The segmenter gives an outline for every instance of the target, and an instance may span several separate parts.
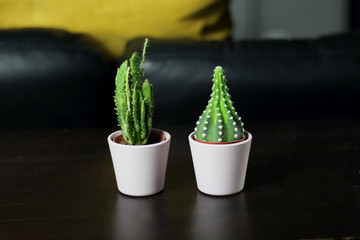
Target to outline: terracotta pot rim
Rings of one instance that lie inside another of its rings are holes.
[[[157,145],[161,145],[165,143],[166,142],[170,141],[171,137],[171,135],[167,132],[163,130],[154,128],[151,130],[151,134],[152,133],[160,135],[161,139],[161,141],[157,141],[152,143],[148,143],[144,145],[133,145],[125,144],[114,141],[115,138],[122,134],[121,130],[116,131],[112,133],[108,136],[108,140],[113,143],[116,144],[120,145],[124,147],[135,148],[142,148],[151,147]]]
[[[191,138],[195,141],[203,144],[216,145],[228,145],[235,144],[239,143],[244,142],[249,139],[249,132],[245,131],[244,133],[245,137],[239,140],[228,142],[208,142],[196,139],[195,134],[195,132],[192,132],[191,134]]]

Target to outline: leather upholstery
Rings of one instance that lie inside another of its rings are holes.
[[[244,120],[292,119],[299,118],[350,118],[359,117],[360,113],[357,109],[360,102],[360,33],[349,33],[321,37],[317,39],[291,40],[252,40],[236,42],[175,42],[155,40],[150,40],[145,67],[146,75],[154,85],[156,117],[156,122],[195,122],[205,107],[209,99],[213,68],[219,64],[224,68],[231,94],[237,110]],[[128,53],[140,48],[143,39],[137,39],[129,43]]]
[[[215,66],[220,65],[224,67],[231,93],[235,106],[245,123],[251,120],[261,120],[299,118],[359,118],[360,113],[357,109],[360,101],[360,33],[348,33],[304,40],[260,40],[233,42],[229,41],[209,42],[174,41],[150,39],[150,44],[144,66],[147,78],[153,83],[155,96],[155,117],[154,124],[191,123],[195,122],[209,100],[212,72]],[[86,36],[53,29],[20,29],[16,30],[0,30],[0,129],[48,128],[69,127],[106,127],[117,126],[113,100],[114,82],[117,67],[121,60],[115,61],[109,58],[96,42]],[[141,51],[144,39],[135,39],[128,44],[126,58],[134,51]]]
[[[113,92],[112,79],[115,73],[116,67],[98,45],[86,36],[53,29],[19,29],[15,30],[0,30],[0,108],[1,114],[0,129],[42,128],[49,127],[74,127],[101,126],[109,123],[113,113],[113,103],[112,96]]]

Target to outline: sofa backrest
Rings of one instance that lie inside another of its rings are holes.
[[[230,41],[214,42],[166,41],[151,39],[144,67],[147,77],[154,85],[155,97],[156,121],[160,123],[169,123],[178,122],[182,123],[195,122],[207,103],[211,90],[213,68],[218,65],[224,68],[233,101],[238,112],[246,120],[257,120],[323,118],[358,118],[360,114],[358,107],[360,100],[360,33],[349,33],[321,37],[317,39],[291,40],[247,40],[234,43]],[[127,55],[139,48],[143,39],[138,39],[129,43]]]
[[[41,128],[105,126],[115,122],[113,114],[113,102],[112,98],[113,90],[113,80],[116,70],[116,65],[96,43],[85,35],[75,34],[60,30],[42,29],[20,29],[18,30],[0,30],[0,129],[18,129]]]
[[[146,78],[154,85],[155,105],[154,125],[179,123],[193,124],[204,109],[211,93],[212,76],[214,67],[220,64],[225,70],[226,76],[235,107],[244,121],[259,120],[319,118],[359,118],[358,105],[360,101],[360,33],[348,33],[307,40],[265,40],[232,42],[228,41],[206,42],[157,40],[151,38],[144,65]],[[129,57],[133,51],[141,51],[144,38],[133,40],[128,44],[127,53],[121,61],[116,62],[103,51],[96,42],[84,35],[71,33],[61,30],[39,29],[23,29],[21,30],[0,30],[0,129],[54,128],[63,127],[116,127],[116,119],[113,99],[116,70],[122,60]]]

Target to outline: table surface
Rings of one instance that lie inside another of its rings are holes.
[[[154,196],[138,198],[125,196],[117,191],[114,173],[106,138],[114,129],[71,129],[49,130],[0,131],[0,239],[356,239],[360,238],[360,123],[354,120],[307,120],[303,121],[253,122],[245,126],[254,135],[244,190],[239,194],[223,197],[213,197],[200,193],[197,189],[187,137],[193,126],[161,126],[172,135],[165,187],[162,192]]]

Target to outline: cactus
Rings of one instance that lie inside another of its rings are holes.
[[[210,142],[231,142],[243,139],[244,137],[244,133],[243,124],[234,107],[231,99],[222,67],[218,66],[214,69],[213,84],[211,97],[206,108],[197,122],[195,130],[195,138],[201,141]]]
[[[115,104],[115,109],[117,114],[118,124],[121,129],[125,143],[131,145],[142,145],[147,143],[152,127],[152,121],[154,108],[152,84],[150,84],[148,80],[143,81],[144,75],[144,71],[142,67],[145,59],[146,48],[148,43],[148,39],[145,39],[142,55],[141,58],[137,52],[133,53],[129,61],[125,60],[118,69],[115,81],[115,94],[114,98]]]

